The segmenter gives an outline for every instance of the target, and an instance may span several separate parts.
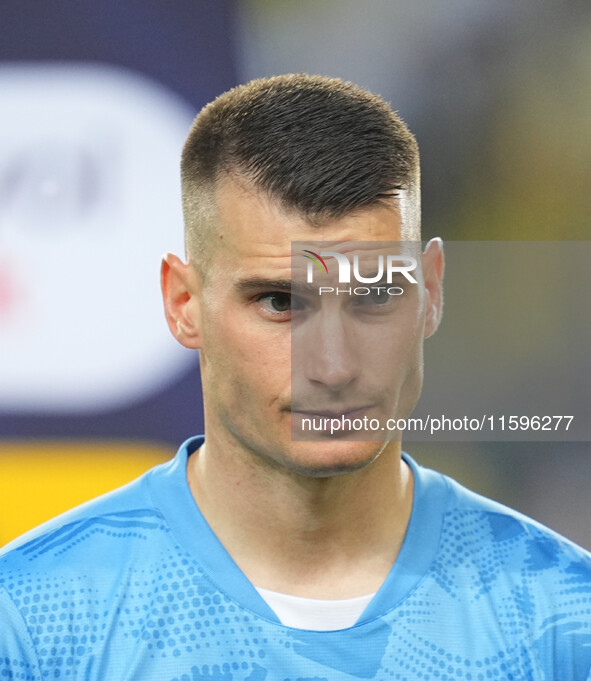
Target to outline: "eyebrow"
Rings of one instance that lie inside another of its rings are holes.
[[[290,279],[270,279],[253,277],[241,280],[234,285],[237,290],[244,293],[254,293],[264,291],[281,291],[298,295],[318,294],[318,285],[295,282]]]

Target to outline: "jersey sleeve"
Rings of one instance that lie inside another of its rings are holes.
[[[21,679],[28,681],[42,681],[42,675],[40,671],[38,657],[29,631],[19,611],[4,589],[0,588],[0,678]]]

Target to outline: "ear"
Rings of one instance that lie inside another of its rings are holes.
[[[425,305],[425,320],[424,337],[427,338],[434,334],[438,327],[441,320],[443,309],[443,284],[444,264],[443,241],[439,238],[434,238],[428,242],[421,257],[426,296]]]
[[[175,254],[167,253],[163,258],[161,268],[161,285],[167,322],[172,334],[181,344],[190,349],[199,349],[201,345],[201,277],[191,264],[185,264]]]

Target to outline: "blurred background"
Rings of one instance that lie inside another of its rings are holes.
[[[166,251],[183,252],[178,169],[180,150],[194,114],[217,94],[250,78],[297,71],[343,77],[384,96],[418,137],[422,157],[424,238],[440,235],[446,240],[588,242],[591,232],[591,4],[582,0],[448,0],[365,0],[225,0],[127,1],[27,3],[5,0],[0,5],[0,281],[0,545],[52,515],[133,478],[156,462],[172,457],[183,439],[202,430],[198,356],[177,346],[165,326],[158,285],[160,257]],[[426,391],[431,370],[447,386],[486,393],[485,367],[501,398],[529,381],[534,386],[538,369],[570,352],[567,340],[576,332],[579,352],[591,329],[587,282],[580,280],[588,263],[589,243],[574,244],[583,264],[560,275],[564,292],[579,292],[578,298],[555,300],[542,318],[527,307],[510,315],[511,328],[482,325],[470,306],[448,296],[445,325],[426,347]],[[407,449],[422,463],[448,473],[474,489],[521,510],[591,549],[591,444],[566,440],[549,442],[411,442]],[[524,352],[521,328],[554,338],[554,357],[530,363],[529,374],[507,375],[499,388],[497,360],[490,350],[502,342],[502,354]],[[584,419],[589,413],[589,364],[584,358],[573,383]],[[535,414],[536,404],[523,404],[522,413]],[[569,380],[558,385],[569,399]],[[559,277],[554,273],[541,277],[544,283]],[[507,276],[499,263],[498,279]]]

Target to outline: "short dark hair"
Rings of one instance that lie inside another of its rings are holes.
[[[383,99],[354,85],[335,78],[295,74],[255,80],[227,91],[205,107],[196,118],[183,149],[181,168],[186,229],[190,232],[201,229],[195,223],[203,209],[201,193],[210,194],[220,176],[238,174],[248,180],[256,190],[266,194],[287,209],[294,210],[311,220],[339,217],[355,209],[371,205],[396,195],[401,189],[418,190],[419,176],[419,159],[416,141],[403,122]],[[188,233],[188,244],[196,240]]]

